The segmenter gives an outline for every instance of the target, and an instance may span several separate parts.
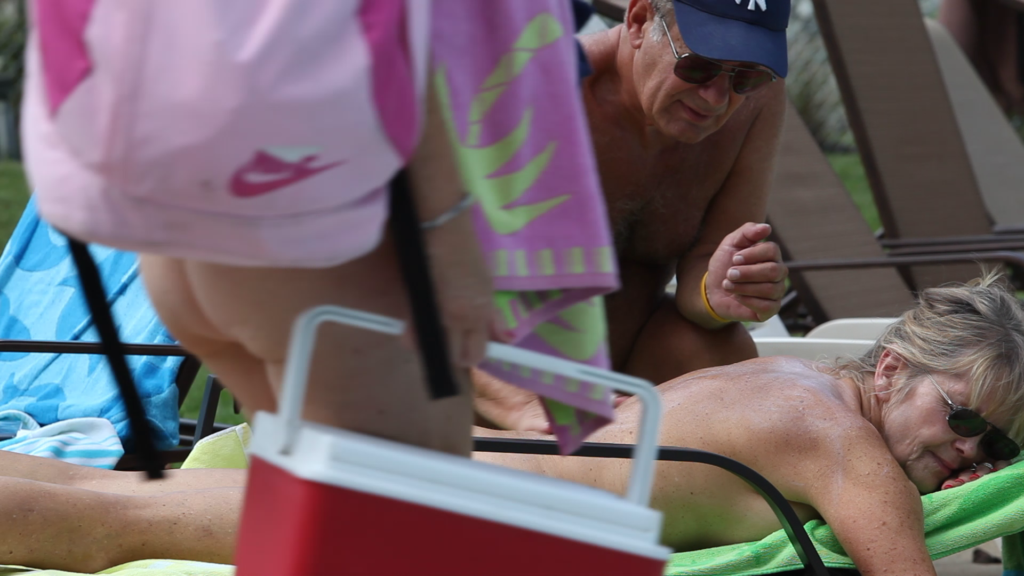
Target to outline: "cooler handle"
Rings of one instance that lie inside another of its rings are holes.
[[[642,415],[637,440],[632,452],[633,468],[626,495],[626,500],[645,507],[649,505],[658,446],[658,434],[661,416],[661,402],[653,384],[645,380],[503,344],[489,343],[487,349],[487,359],[539,369],[568,378],[574,378],[601,385],[637,396],[642,404]],[[279,447],[281,453],[290,453],[298,435],[317,329],[323,323],[328,321],[397,336],[404,331],[404,322],[393,318],[337,306],[319,306],[307,310],[298,317],[293,325],[284,371],[280,403],[278,413],[284,425]]]

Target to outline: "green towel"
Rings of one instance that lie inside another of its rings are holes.
[[[246,453],[251,437],[251,429],[248,424],[244,423],[207,436],[200,440],[182,465],[181,469],[208,468],[222,468],[244,469],[248,468],[248,458]]]
[[[1005,540],[1004,559],[1007,568],[1023,568],[1020,533],[1024,527],[1024,463],[1018,463],[960,487],[923,496],[926,544],[933,559],[941,558],[973,547],[996,538],[1010,536]],[[762,540],[672,555],[666,570],[666,576],[725,574],[736,576],[768,574],[799,569],[802,565],[782,529]],[[804,525],[827,567],[839,569],[856,569],[828,527],[823,521],[815,520]],[[1024,571],[1005,575],[1024,576]]]

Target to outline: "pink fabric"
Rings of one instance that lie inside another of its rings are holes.
[[[22,140],[41,215],[56,227],[80,239],[125,249],[244,266],[327,267],[347,262],[372,250],[379,242],[387,216],[386,184],[409,159],[418,141],[429,44],[429,4],[417,0],[115,0],[35,0],[41,14],[27,48]]]
[[[359,14],[364,34],[369,44],[372,63],[372,89],[377,111],[383,126],[395,147],[406,160],[410,159],[417,143],[416,117],[417,105],[415,97],[414,81],[407,42],[404,0],[374,0],[362,4]]]
[[[44,64],[46,92],[50,114],[55,115],[59,107],[76,87],[88,76],[92,69],[92,64],[85,44],[84,33],[96,0],[59,0],[61,1],[35,2],[33,15],[39,35],[41,56]]]

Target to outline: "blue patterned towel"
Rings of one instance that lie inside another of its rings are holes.
[[[109,421],[99,418],[78,418],[62,421],[42,427],[26,413],[15,410],[0,410],[0,424],[15,424],[17,429],[15,438],[0,442],[0,450],[60,460],[73,464],[108,469],[113,469],[124,453],[122,446],[116,431]]]
[[[82,293],[66,239],[38,217],[34,202],[31,198],[0,260],[0,338],[12,339],[97,341],[98,337]],[[0,409],[21,410],[43,425],[74,418],[98,417],[111,421],[127,448],[131,449],[127,416],[106,358],[98,355],[8,353],[0,353]],[[128,343],[171,344],[175,343],[152,308],[142,284],[136,255],[92,244],[90,250],[98,266],[122,340]],[[129,356],[128,361],[153,430],[158,449],[172,448],[178,444],[178,414],[177,391],[174,380],[183,358]]]

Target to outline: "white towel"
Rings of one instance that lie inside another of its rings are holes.
[[[99,468],[112,469],[125,452],[113,424],[107,420],[100,418],[75,418],[40,427],[27,413],[15,410],[2,410],[0,414],[0,430],[16,431],[16,437],[0,442],[0,450],[56,459],[75,464]]]

